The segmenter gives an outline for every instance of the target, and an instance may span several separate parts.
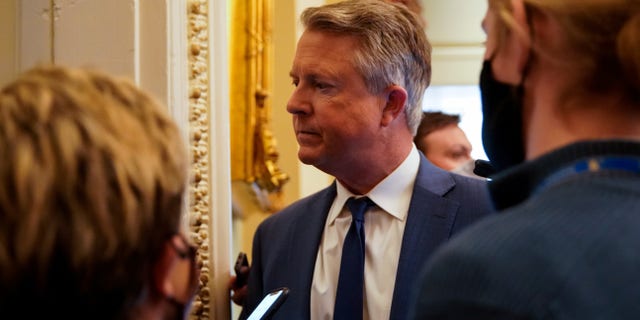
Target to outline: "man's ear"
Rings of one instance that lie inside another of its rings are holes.
[[[403,87],[397,85],[393,85],[386,89],[385,90],[386,100],[386,104],[382,112],[381,126],[388,126],[392,123],[394,119],[401,115],[404,110],[406,103],[408,99],[408,95],[406,91]]]

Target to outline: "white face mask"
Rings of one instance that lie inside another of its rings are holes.
[[[480,179],[484,179],[486,178],[477,175],[473,172],[475,167],[475,161],[474,159],[470,159],[461,165],[451,170],[451,172],[462,175],[474,178]]]

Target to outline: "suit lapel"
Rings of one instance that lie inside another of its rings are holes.
[[[421,153],[420,167],[417,175],[402,242],[391,311],[390,319],[401,319],[401,315],[406,315],[412,286],[422,266],[436,247],[449,238],[459,203],[443,196],[456,185],[449,173],[438,169],[428,162]],[[291,275],[290,292],[290,299],[295,297],[301,308],[304,318],[310,318],[310,293],[318,247],[321,239],[328,212],[336,196],[335,183],[305,201],[299,209],[306,213],[298,216],[291,224],[290,229],[289,248],[287,260],[296,271]]]
[[[423,264],[433,252],[436,247],[444,242],[449,238],[459,203],[442,196],[455,186],[455,182],[448,172],[438,169],[428,162],[421,153],[420,168],[417,175],[403,237],[393,297],[393,302],[391,310],[391,319],[398,319],[407,314],[407,306],[410,294],[413,289],[412,285],[415,281]]]
[[[304,314],[306,318],[310,318],[310,292],[318,249],[329,210],[336,196],[336,187],[334,182],[331,186],[323,190],[306,201],[301,209],[306,214],[298,215],[296,220],[292,223],[289,242],[291,245],[288,254],[288,260],[295,271],[290,275],[291,279],[295,279],[292,283],[290,290],[290,296],[298,295],[300,298],[299,302]]]

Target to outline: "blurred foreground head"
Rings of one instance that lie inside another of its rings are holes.
[[[188,305],[195,286],[193,251],[180,233],[181,207],[186,181],[186,156],[178,129],[161,105],[128,81],[114,78],[96,71],[49,66],[32,69],[0,91],[0,262],[0,309],[6,315],[20,313],[25,317],[83,317],[95,319],[150,318],[156,315],[178,317]],[[18,309],[24,302],[37,308]]]
[[[618,138],[637,138],[640,134],[637,120],[640,116],[640,2],[636,0],[489,0],[487,12],[483,21],[483,27],[487,35],[483,71],[480,78],[483,106],[483,142],[485,151],[498,172],[577,141]]]

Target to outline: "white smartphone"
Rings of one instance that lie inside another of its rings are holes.
[[[266,295],[260,303],[254,310],[246,320],[263,320],[270,319],[271,317],[284,301],[288,297],[289,288],[283,287],[272,291]]]

